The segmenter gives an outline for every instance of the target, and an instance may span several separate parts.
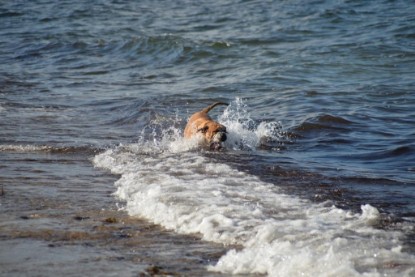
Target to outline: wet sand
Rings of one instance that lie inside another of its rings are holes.
[[[90,161],[90,156],[80,153],[20,152],[1,152],[0,183],[0,276],[54,276],[59,275],[72,276],[151,276],[155,275],[190,276],[225,276],[221,274],[206,271],[206,266],[215,263],[227,250],[224,246],[203,242],[196,236],[188,236],[178,235],[141,219],[129,217],[126,213],[118,209],[119,205],[111,194],[115,191],[114,183],[118,178],[93,167]]]

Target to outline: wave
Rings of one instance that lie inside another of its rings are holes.
[[[0,18],[5,17],[17,17],[22,16],[25,14],[18,12],[6,10],[2,10],[0,13]]]
[[[218,58],[225,57],[222,53],[223,50],[231,47],[231,44],[225,41],[194,41],[180,36],[169,34],[157,35],[153,36],[144,34],[115,39],[111,38],[90,36],[82,37],[72,37],[71,31],[61,36],[50,36],[41,41],[36,44],[25,45],[21,45],[16,53],[15,59],[25,59],[31,57],[47,57],[56,65],[66,69],[74,69],[83,70],[86,75],[101,75],[113,72],[115,68],[121,69],[132,62],[131,66],[143,65],[151,67],[158,67],[175,63],[191,62],[217,56]],[[88,57],[89,63],[83,63],[84,57]],[[109,59],[110,68],[105,65]],[[117,68],[113,66],[117,64]]]
[[[354,123],[342,117],[327,114],[323,114],[312,118],[308,119],[295,128],[293,131],[302,132],[325,131],[323,130],[331,131],[344,131],[348,130],[348,126],[352,125]]]
[[[43,41],[33,45],[21,45],[15,58],[20,59],[24,59],[30,57],[50,57],[51,61],[59,66],[63,66],[66,68],[79,69],[100,68],[87,73],[91,75],[96,75],[105,74],[114,70],[104,67],[102,57],[113,60],[112,65],[114,64],[114,59],[130,60],[134,59],[140,64],[152,65],[156,66],[162,63],[169,63],[174,61],[182,55],[186,41],[180,37],[171,35],[149,36],[134,36],[124,39],[112,40],[89,37],[81,38],[72,38],[70,32],[62,37],[49,37]],[[87,56],[90,62],[95,57],[100,59],[87,64],[82,61],[82,56]],[[70,58],[67,57],[70,53]]]
[[[212,271],[234,274],[266,274],[270,276],[320,276],[324,275],[353,276],[375,276],[384,275],[409,276],[415,273],[414,255],[403,251],[405,236],[403,229],[410,228],[404,226],[395,230],[377,229],[385,217],[377,208],[367,204],[361,205],[361,212],[353,212],[335,207],[330,201],[318,204],[302,198],[284,193],[277,185],[262,180],[257,176],[226,163],[226,157],[235,162],[238,157],[232,158],[240,150],[254,151],[261,143],[261,137],[267,136],[277,140],[285,135],[278,122],[257,122],[251,119],[242,100],[237,98],[219,117],[219,121],[227,125],[229,133],[228,150],[214,154],[224,159],[218,159],[197,149],[197,142],[182,139],[181,129],[173,127],[166,129],[148,127],[137,142],[112,148],[96,155],[93,160],[94,166],[106,169],[121,177],[116,183],[115,197],[124,203],[123,208],[132,216],[138,216],[181,234],[192,234],[204,240],[224,244],[230,249],[217,263],[207,268]]]
[[[413,160],[414,147],[410,145],[401,145],[399,146],[393,146],[386,150],[374,151],[358,154],[348,155],[349,160],[350,159],[354,159],[370,161],[392,159],[393,161],[397,158],[412,160]]]
[[[224,244],[231,248],[227,254],[221,257],[216,265],[209,266],[209,270],[235,274],[267,274],[271,276],[313,276],[325,274],[329,275],[350,276],[388,274],[406,276],[414,273],[414,257],[402,251],[404,236],[402,232],[381,230],[374,228],[383,217],[376,208],[369,205],[362,205],[362,212],[357,214],[334,207],[330,202],[316,204],[309,201],[282,193],[277,186],[261,181],[258,177],[238,170],[193,151],[177,153],[168,151],[150,152],[146,145],[132,144],[108,150],[95,156],[93,161],[95,165],[122,176],[114,185],[118,188],[114,195],[125,203],[124,209],[132,216],[139,216],[181,234],[194,234],[205,240]]]
[[[45,153],[68,154],[74,154],[78,153],[89,154],[95,154],[103,150],[102,148],[98,148],[91,146],[60,146],[38,145],[29,145],[31,144],[26,145],[16,144],[17,145],[11,144],[0,145],[0,152],[31,153]]]
[[[262,121],[258,122],[252,119],[242,98],[236,98],[223,112],[216,120],[227,127],[227,139],[224,144],[225,148],[229,150],[234,150],[255,151],[259,149],[267,149],[271,151],[278,151],[284,148],[284,145],[290,143],[291,139],[291,134],[287,133],[280,122],[274,121]],[[155,116],[150,122],[150,124],[144,127],[139,138],[139,144],[152,151],[164,151],[179,152],[198,149],[198,144],[196,140],[184,140],[182,130],[185,124],[184,120],[176,113],[175,117],[169,117]]]

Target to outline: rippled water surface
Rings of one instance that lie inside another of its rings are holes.
[[[239,274],[262,274],[272,276],[378,275],[414,276],[415,169],[415,7],[411,1],[244,1],[214,1],[207,3],[188,1],[2,1],[0,8],[0,273],[19,276],[36,268],[39,275],[53,275],[56,271],[98,274],[168,274],[221,276]],[[230,107],[216,107],[210,115],[228,128],[228,135],[225,150],[218,153],[199,149],[181,137],[189,115],[217,101],[229,102]],[[39,249],[46,261],[27,249]]]

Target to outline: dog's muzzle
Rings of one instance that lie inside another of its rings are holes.
[[[222,143],[222,142],[226,141],[227,137],[226,133],[224,132],[219,132],[215,134],[210,145],[210,149],[213,150],[219,150],[223,148]]]
[[[214,142],[222,142],[226,141],[227,137],[226,132],[217,132],[214,136],[212,140]]]

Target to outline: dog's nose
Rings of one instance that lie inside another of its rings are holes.
[[[222,132],[218,134],[220,135],[219,140],[223,142],[227,140],[227,138],[226,133]]]
[[[212,141],[217,142],[222,142],[226,141],[227,137],[226,133],[224,132],[217,132],[213,137]]]

